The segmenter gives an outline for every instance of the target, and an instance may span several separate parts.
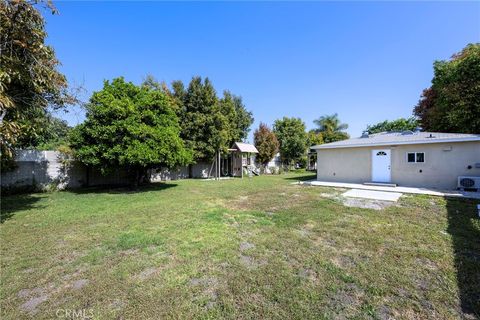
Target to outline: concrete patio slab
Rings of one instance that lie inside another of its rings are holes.
[[[450,190],[441,190],[425,188],[405,187],[398,186],[396,187],[379,186],[375,186],[352,183],[329,182],[314,180],[304,181],[295,182],[295,184],[299,184],[315,186],[331,187],[353,189],[370,190],[377,191],[396,192],[414,194],[435,195],[433,196],[452,197],[464,198],[479,199],[480,201],[480,192],[473,192]]]
[[[344,197],[348,197],[368,199],[384,201],[389,201],[396,202],[402,195],[402,193],[396,192],[377,191],[369,190],[355,189],[351,189],[342,194]]]

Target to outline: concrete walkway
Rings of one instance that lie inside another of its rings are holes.
[[[314,180],[304,181],[294,182],[298,184],[316,186],[330,187],[343,188],[353,189],[370,190],[379,191],[394,192],[415,194],[434,195],[434,196],[451,197],[465,198],[478,199],[480,200],[480,192],[471,192],[451,190],[440,190],[425,188],[406,187],[402,187],[376,186],[352,183],[329,182]]]

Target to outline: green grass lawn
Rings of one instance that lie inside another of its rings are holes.
[[[61,192],[2,197],[1,252],[1,319],[49,319],[64,316],[69,309],[97,319],[223,318],[242,319],[288,318],[423,319],[475,318],[480,313],[480,224],[476,214],[476,201],[404,195],[398,203],[381,211],[343,206],[339,190],[290,184],[297,179],[304,179],[306,174],[294,174],[216,181],[185,180],[154,184],[135,192],[122,189]]]

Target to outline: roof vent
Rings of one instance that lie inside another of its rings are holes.
[[[362,138],[369,138],[369,134],[368,131],[363,131],[361,137]]]
[[[404,131],[400,134],[403,135],[412,135],[415,133],[413,131],[407,130],[405,131]]]
[[[431,132],[428,137],[427,135],[427,138],[436,138]]]

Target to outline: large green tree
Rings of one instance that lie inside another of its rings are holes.
[[[194,160],[204,160],[211,161],[220,147],[222,147],[222,141],[225,145],[228,139],[226,127],[228,124],[225,118],[218,111],[218,99],[214,88],[210,80],[207,77],[203,82],[201,77],[193,77],[183,95],[182,107],[180,113],[182,130],[181,133],[188,147],[193,150]]]
[[[466,133],[480,133],[480,43],[467,45],[462,51],[452,56],[451,60],[434,62],[434,74],[431,87],[424,90],[420,100],[414,109],[414,113],[420,120],[422,128],[426,131],[432,131]]]
[[[186,89],[181,81],[173,81],[171,94],[177,106],[177,113],[181,121],[182,132],[181,135],[186,142],[188,147],[192,149],[194,153],[194,159],[197,161],[211,161],[215,156],[217,151],[224,152],[236,141],[242,141],[247,137],[250,127],[253,122],[253,118],[251,112],[247,111],[240,96],[234,95],[228,91],[224,91],[223,97],[219,99],[211,82],[207,77],[204,81],[201,77],[193,77]]]
[[[229,139],[228,143],[230,147],[234,142],[244,141],[246,139],[251,126],[254,120],[251,112],[247,111],[241,97],[234,95],[227,90],[223,92],[223,96],[220,100],[220,110],[225,116],[229,124]]]
[[[0,125],[2,166],[6,164],[12,157],[22,135],[33,134],[40,129],[38,125],[42,121],[34,121],[40,117],[47,117],[47,108],[61,108],[76,101],[69,92],[65,76],[58,71],[59,63],[51,46],[45,44],[46,35],[45,28],[45,22],[40,12],[33,6],[43,1],[30,1],[19,0],[15,1],[0,1]],[[56,13],[55,9],[49,0],[43,3],[50,12]]]
[[[275,134],[266,124],[260,122],[259,128],[255,130],[254,135],[254,143],[259,153],[257,154],[256,159],[258,162],[265,166],[271,161],[279,149],[279,143],[277,138]]]
[[[250,128],[254,121],[254,118],[252,112],[247,110],[242,100],[241,96],[233,95],[234,104],[235,106],[235,111],[236,113],[234,119],[235,128],[234,126],[235,133],[234,137],[235,141],[245,141],[250,131]]]
[[[348,128],[348,124],[341,122],[339,118],[337,112],[336,114],[323,116],[313,121],[317,127],[315,131],[322,134],[323,140],[325,143],[329,143],[342,140],[348,139],[349,135],[344,131]]]
[[[408,130],[413,131],[419,128],[420,124],[418,120],[414,117],[408,118],[401,118],[394,120],[390,121],[386,120],[373,125],[367,125],[366,131],[370,134],[392,131],[406,131]]]
[[[71,144],[75,157],[87,165],[100,168],[102,172],[106,173],[115,168],[121,167],[129,171],[134,185],[148,180],[147,170],[151,168],[165,167],[172,168],[176,166],[188,164],[191,160],[191,153],[185,148],[184,143],[180,136],[180,125],[174,109],[174,103],[169,95],[145,86],[137,86],[130,82],[126,82],[123,78],[117,78],[111,82],[105,81],[102,90],[94,93],[86,107],[86,121],[74,129],[71,138]]]
[[[177,114],[180,119],[183,119],[183,113],[185,112],[184,103],[186,92],[185,87],[182,81],[178,80],[172,82],[172,89],[170,93],[174,100],[176,105]],[[181,124],[182,128],[182,137],[183,135],[183,124]]]
[[[310,130],[307,134],[307,146],[311,147],[312,146],[319,145],[324,143],[323,136],[322,134],[317,132],[314,130]]]
[[[283,164],[291,165],[293,162],[301,160],[305,155],[307,147],[307,137],[305,123],[299,118],[293,118],[285,117],[282,119],[277,119],[274,123],[273,131],[277,137],[280,144],[280,153]]]

